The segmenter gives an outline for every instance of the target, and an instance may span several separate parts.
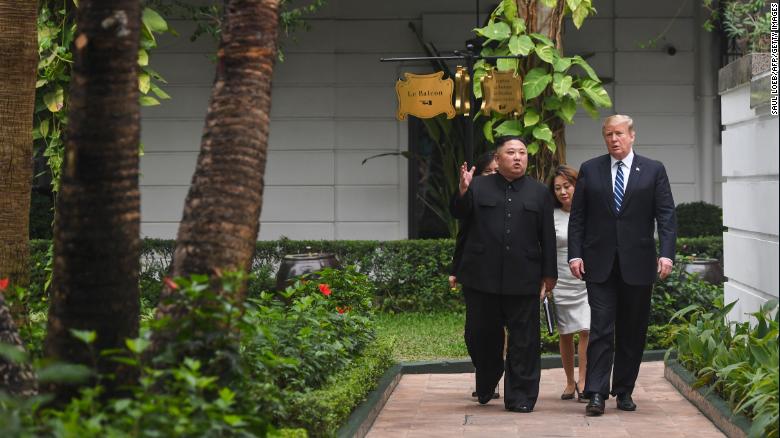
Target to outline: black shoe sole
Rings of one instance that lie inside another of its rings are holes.
[[[498,392],[494,392],[492,399],[498,399],[500,398],[500,394]],[[477,392],[475,391],[473,391],[471,395],[473,398],[477,398],[478,396]]]
[[[620,410],[629,412],[636,411],[636,406],[628,407],[621,406],[620,404],[617,404],[616,408]]]
[[[586,406],[586,415],[589,416],[600,416],[604,414],[604,410],[601,408],[588,406],[587,408]]]

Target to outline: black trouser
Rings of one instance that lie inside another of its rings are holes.
[[[591,310],[591,323],[587,354],[587,369],[585,393],[599,393],[606,398],[611,394],[631,393],[635,386],[646,340],[652,285],[628,285],[623,280],[618,261],[616,256],[610,277],[603,283],[587,282],[588,300]],[[612,384],[610,392],[610,372],[612,372]]]
[[[541,371],[540,324],[539,298],[535,295],[504,295],[485,293],[464,287],[466,306],[466,322],[465,335],[466,345],[476,370],[476,390],[479,395],[492,394],[503,373],[506,372],[504,383],[504,401],[507,408],[525,405],[533,409],[538,396]],[[508,348],[505,362],[503,357],[504,331],[506,325],[508,332]]]

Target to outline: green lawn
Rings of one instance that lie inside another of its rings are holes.
[[[394,338],[394,359],[398,361],[414,361],[448,359],[467,359],[468,355],[463,338],[465,313],[401,313],[397,314],[377,314],[377,333],[379,338]]]
[[[377,326],[377,334],[379,338],[394,339],[393,356],[396,361],[417,361],[451,359],[469,359],[463,337],[465,317],[465,312],[414,313],[409,312],[396,314],[380,313],[376,316]],[[549,335],[542,328],[541,332],[542,354],[558,354],[558,334]]]

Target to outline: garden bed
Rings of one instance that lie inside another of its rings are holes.
[[[752,422],[742,414],[734,414],[726,401],[721,398],[711,386],[695,387],[696,377],[675,360],[667,360],[665,363],[664,376],[682,395],[694,405],[724,433],[731,438],[747,438]]]

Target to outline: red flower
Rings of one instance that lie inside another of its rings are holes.
[[[321,293],[326,296],[330,296],[332,292],[328,285],[326,284],[319,284],[319,286],[318,286]]]
[[[179,289],[179,285],[174,282],[170,277],[164,277],[163,281],[166,286],[171,289],[175,290]]]
[[[0,291],[3,291],[8,287],[9,283],[9,278],[2,278],[4,279],[0,279]]]
[[[344,308],[337,306],[336,308],[339,314],[344,314],[347,310],[348,309]]]

